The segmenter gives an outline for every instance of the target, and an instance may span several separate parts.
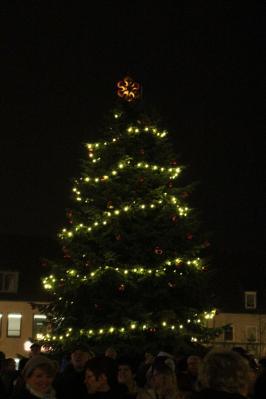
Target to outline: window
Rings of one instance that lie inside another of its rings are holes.
[[[18,272],[2,271],[0,273],[0,292],[5,293],[15,293],[17,292],[18,284]]]
[[[246,340],[249,342],[257,342],[257,327],[255,326],[247,326],[246,329]]]
[[[224,332],[224,341],[233,341],[234,335],[234,330],[232,325],[228,326],[226,326]]]
[[[33,317],[33,337],[42,339],[41,338],[47,331],[47,325],[46,321],[47,317],[44,315],[39,314],[35,314]]]
[[[7,337],[20,337],[21,333],[21,320],[22,316],[23,315],[19,314],[11,313],[13,314],[8,314]]]
[[[245,292],[245,309],[256,309],[257,305],[257,293],[252,291],[253,292],[249,291],[251,292]]]

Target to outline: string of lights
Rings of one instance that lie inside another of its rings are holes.
[[[152,333],[157,332],[161,329],[162,330],[167,330],[171,331],[176,334],[180,334],[187,335],[187,328],[191,325],[200,325],[204,323],[204,320],[208,320],[213,319],[216,313],[214,309],[208,312],[204,311],[201,315],[195,314],[184,322],[182,323],[170,323],[165,320],[159,323],[155,323],[149,322],[141,323],[134,321],[129,322],[127,326],[106,326],[96,329],[89,328],[87,329],[74,329],[71,327],[67,328],[64,334],[56,335],[48,334],[50,333],[44,335],[40,334],[37,338],[44,341],[60,341],[68,339],[73,335],[85,335],[90,338],[91,337],[99,336],[104,335],[110,335],[114,334],[123,335],[133,331],[135,332],[140,331],[138,332],[148,331]],[[197,342],[198,338],[195,336],[191,336],[191,342]]]

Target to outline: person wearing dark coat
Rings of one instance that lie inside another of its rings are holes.
[[[266,358],[263,358],[259,360],[259,371],[258,376],[255,383],[254,390],[254,396],[253,394],[254,399],[265,399],[266,397]]]
[[[199,391],[192,393],[191,398],[194,399],[242,399],[246,398],[248,394],[250,374],[250,367],[247,361],[242,356],[235,352],[222,350],[220,351],[211,351],[205,357],[199,371],[198,380],[198,387]]]
[[[200,392],[199,392],[192,394],[191,398],[193,399],[197,398],[195,399],[244,399],[247,397],[237,393],[231,393],[223,391],[219,391],[211,389],[205,389]]]
[[[59,374],[55,380],[54,384],[57,394],[58,399],[64,399],[83,398],[87,393],[84,381],[85,375],[85,366],[88,360],[91,358],[92,354],[86,346],[80,344],[76,344],[72,349],[70,362],[63,371]]]
[[[96,357],[88,361],[86,365],[85,382],[86,387],[87,391],[86,399],[126,399],[126,391],[118,384],[117,377],[117,371],[116,364],[112,359],[105,356],[103,357]]]
[[[8,395],[3,382],[2,381],[0,377],[0,397],[1,399],[5,399],[9,396]]]
[[[1,379],[3,383],[8,397],[12,396],[14,385],[19,373],[16,369],[16,364],[14,359],[12,358],[8,358],[3,361],[2,371],[1,369],[0,375],[0,379]],[[1,396],[0,396],[1,399],[3,397]]]

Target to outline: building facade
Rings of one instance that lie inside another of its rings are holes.
[[[223,327],[223,333],[215,339],[212,343],[215,347],[231,348],[237,346],[241,346],[258,358],[266,357],[266,312],[262,313],[261,312],[257,305],[257,291],[245,291],[239,295],[242,299],[242,307],[237,311],[222,310],[217,312],[213,319],[207,321],[208,327]]]
[[[27,355],[30,344],[40,337],[45,333],[47,328],[46,317],[40,310],[42,304],[48,303],[51,299],[42,287],[42,277],[48,273],[46,263],[44,259],[51,257],[52,259],[57,253],[57,247],[54,242],[49,239],[9,236],[0,236],[0,249],[1,253],[0,272],[0,351],[4,352],[7,357],[19,358]]]
[[[24,301],[17,301],[0,301],[0,350],[5,353],[6,357],[20,358],[21,357],[27,356],[30,344],[42,336],[42,334],[46,332],[46,316],[40,313],[38,309],[39,304],[35,304]]]

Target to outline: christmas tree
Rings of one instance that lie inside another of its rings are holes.
[[[86,144],[86,156],[81,165],[81,176],[73,182],[73,207],[67,212],[68,224],[59,234],[63,250],[63,259],[52,264],[51,274],[44,279],[44,287],[53,294],[52,300],[46,309],[51,325],[51,332],[43,338],[47,341],[62,344],[76,340],[88,340],[93,344],[127,342],[141,344],[165,340],[175,341],[182,339],[193,342],[205,339],[209,332],[204,325],[204,320],[214,315],[206,301],[206,266],[200,255],[207,243],[201,233],[195,212],[187,203],[192,187],[179,184],[183,168],[176,159],[176,151],[170,141],[167,132],[143,110],[143,102],[140,97],[140,85],[127,77],[118,83],[118,101],[105,125],[100,130],[98,142]]]

